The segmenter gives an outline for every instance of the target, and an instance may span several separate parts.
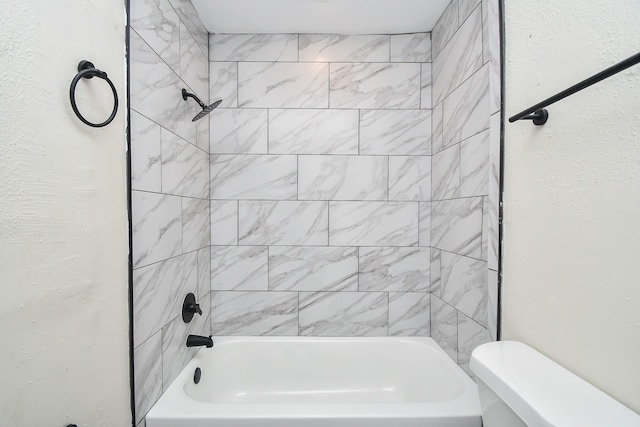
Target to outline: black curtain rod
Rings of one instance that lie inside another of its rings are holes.
[[[548,112],[544,108],[575,93],[614,75],[636,64],[640,63],[640,52],[570,87],[550,97],[539,103],[532,106],[509,118],[510,123],[523,119],[528,120],[532,120],[535,125],[543,125],[548,120]]]

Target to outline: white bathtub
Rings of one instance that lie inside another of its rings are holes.
[[[431,338],[360,338],[252,337],[214,337],[214,348],[203,348],[171,385],[146,416],[146,427],[432,427],[481,427],[481,412],[476,385]],[[196,367],[201,368],[201,381],[196,385],[193,378]]]

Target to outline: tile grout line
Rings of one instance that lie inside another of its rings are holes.
[[[144,43],[169,69],[172,74],[176,76],[181,83],[194,93],[196,93],[191,86],[184,81],[179,72],[177,72],[162,58],[160,54],[156,52],[140,34],[139,35],[134,28],[130,28]],[[133,108],[130,108],[154,123],[164,128],[170,132],[174,134],[197,148],[197,142],[195,145],[183,137],[177,134],[171,130],[161,124],[141,113],[137,110]]]
[[[452,88],[439,100],[438,104],[442,103],[448,98],[457,90],[476,75],[479,72],[485,67],[487,66],[487,63],[483,64],[481,64],[471,75],[466,78],[456,86]],[[432,101],[433,103],[433,88],[435,88],[436,87],[432,84]],[[432,77],[432,83],[433,83],[434,82]],[[433,73],[433,67],[432,69],[432,75]]]
[[[456,29],[451,36],[440,48],[435,57],[432,54],[432,62],[439,56],[450,43],[463,26],[469,19],[471,17],[478,7],[482,5],[482,1],[480,1],[469,14],[461,24],[459,17],[459,8],[455,16],[456,24]],[[483,26],[482,12],[481,10],[480,15],[481,26]],[[435,23],[434,30],[438,23],[438,22]],[[441,17],[445,14],[443,13]],[[433,31],[430,32],[433,33]]]

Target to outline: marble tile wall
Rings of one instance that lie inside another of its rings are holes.
[[[302,34],[270,35],[207,35],[189,0],[133,0],[131,14],[131,95],[134,276],[136,410],[138,422],[193,354],[182,342],[188,333],[228,335],[431,336],[466,370],[471,351],[478,344],[495,338],[497,303],[500,100],[498,0],[453,0],[431,33],[359,36]],[[182,86],[198,94],[205,102],[223,99],[221,107],[195,125],[190,121],[198,108],[178,95]],[[188,291],[196,293],[207,315],[186,326],[179,317],[179,305]]]
[[[189,0],[131,0],[130,68],[131,76],[131,170],[133,247],[134,364],[136,422],[139,426],[147,412],[196,352],[185,347],[186,336],[191,333],[205,335],[211,334],[210,231],[211,220],[209,194],[209,120],[192,123],[191,118],[200,110],[195,102],[182,100],[181,89],[185,88],[207,102],[209,97],[208,35]],[[188,292],[193,292],[202,306],[204,316],[196,316],[191,323],[185,324],[181,317],[182,302]]]
[[[210,35],[210,98],[223,98],[222,108],[212,114],[210,154],[212,327],[215,334],[330,335],[432,335],[461,366],[468,370],[469,354],[477,344],[496,338],[500,124],[500,62],[498,0],[453,0],[431,33],[400,35]]]
[[[430,335],[431,145],[432,122],[431,105],[431,39],[429,33],[394,35],[259,34],[247,35],[209,35],[210,100],[223,99],[222,107],[210,115],[211,281],[211,320],[214,335],[423,336]],[[475,188],[480,172],[468,169],[467,188]],[[460,302],[465,308],[475,300],[471,297]],[[472,156],[477,144],[469,146],[465,153]]]
[[[431,335],[460,366],[471,374],[468,367],[471,351],[478,345],[497,338],[498,286],[498,224],[501,114],[500,109],[500,80],[499,0],[452,0],[432,32],[432,101],[433,105],[432,154],[432,192],[430,226],[431,254]]]

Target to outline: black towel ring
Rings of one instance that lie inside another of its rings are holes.
[[[94,64],[89,61],[83,59],[78,65],[78,73],[74,78],[71,83],[69,95],[72,108],[77,117],[85,124],[92,127],[103,127],[112,122],[116,115],[118,107],[118,98],[116,89],[112,81],[108,78],[107,73],[95,68]],[[108,83],[112,90],[114,98],[114,105],[112,113],[107,120],[101,123],[97,124],[90,122],[83,117],[79,111],[76,104],[75,95],[76,86],[81,78],[91,79],[96,76],[104,80]]]

